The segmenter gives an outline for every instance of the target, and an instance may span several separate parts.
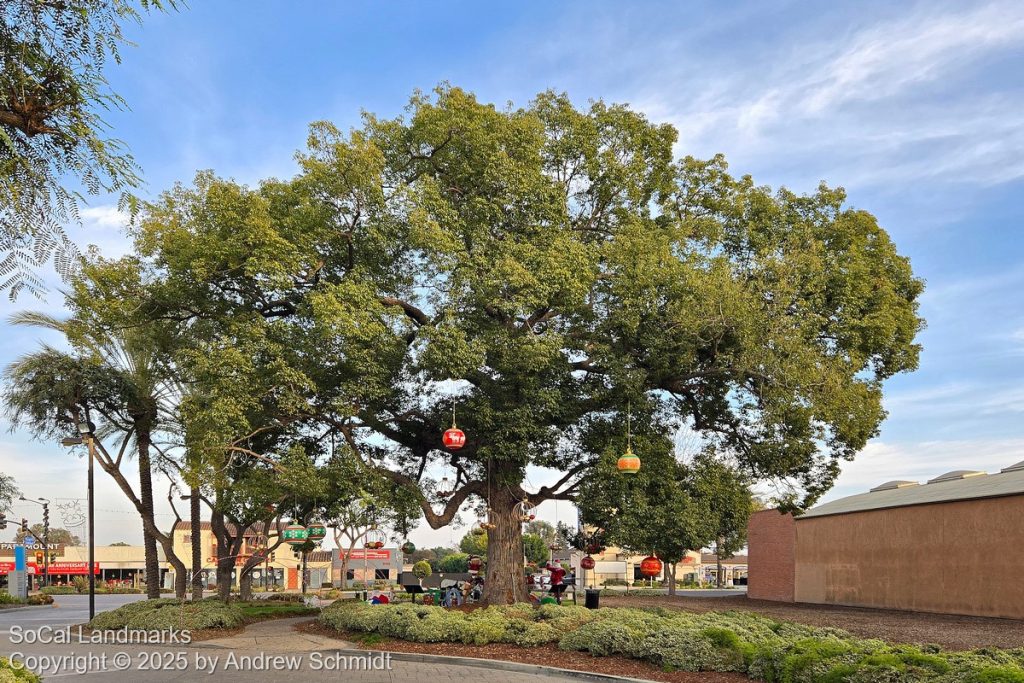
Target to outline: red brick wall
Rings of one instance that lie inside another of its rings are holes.
[[[790,514],[781,514],[775,509],[758,512],[752,515],[748,527],[748,596],[757,599],[794,602],[796,533],[794,517]]]

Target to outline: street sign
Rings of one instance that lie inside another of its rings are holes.
[[[36,539],[31,535],[26,535],[23,540],[23,544],[26,546],[31,546],[36,543]]]

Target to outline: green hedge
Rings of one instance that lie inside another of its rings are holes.
[[[40,683],[40,678],[31,672],[24,669],[12,667],[8,659],[0,656],[0,683]]]
[[[41,589],[42,593],[50,595],[77,594],[78,592],[74,586],[47,586]]]
[[[163,598],[154,600],[144,600],[130,603],[114,610],[98,614],[88,625],[95,629],[117,629],[125,627],[132,629],[193,629],[230,628],[240,626],[243,622],[243,614],[236,606],[209,599],[196,602],[180,601],[176,599]]]
[[[16,597],[9,593],[4,591],[0,591],[0,605],[24,604],[24,601]]]
[[[538,609],[526,604],[479,609],[468,613],[421,605],[372,605],[348,601],[333,604],[323,611],[319,621],[338,630],[366,632],[418,642],[509,643],[526,646],[557,642],[561,649],[587,652],[596,656],[620,655],[650,662],[666,670],[744,672],[752,678],[775,683],[1024,683],[1024,650],[980,650],[969,652],[944,652],[937,646],[891,645],[879,640],[859,639],[842,630],[775,621],[767,617],[747,612],[713,612],[701,614],[655,609],[605,608],[593,611],[577,606],[545,605]]]

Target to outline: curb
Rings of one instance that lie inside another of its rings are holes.
[[[385,650],[374,650],[355,648],[362,653],[386,652],[391,655],[391,660],[419,663],[438,664],[482,668],[493,670],[564,677],[578,680],[641,683],[650,683],[650,679],[642,679],[623,677],[613,675],[532,664],[489,659],[401,652]]]

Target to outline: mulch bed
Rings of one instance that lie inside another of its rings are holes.
[[[295,628],[301,631],[352,642],[362,649],[378,651],[400,652],[499,660],[555,667],[566,669],[673,683],[730,683],[749,682],[750,678],[740,673],[694,672],[665,672],[650,663],[618,656],[596,657],[581,652],[563,651],[553,644],[527,648],[506,644],[471,645],[447,643],[420,643],[390,639],[381,639],[371,644],[361,644],[359,640],[367,634],[339,632],[311,621],[297,624]]]
[[[627,595],[601,596],[601,605],[612,607],[658,607],[698,612],[733,610],[751,611],[777,619],[818,626],[829,626],[843,629],[861,637],[876,638],[895,643],[935,643],[953,651],[987,647],[1010,648],[1024,647],[1024,620],[963,616],[839,606],[785,603],[751,599],[743,595],[724,597],[692,597],[684,595],[674,596],[661,595],[657,596]]]

